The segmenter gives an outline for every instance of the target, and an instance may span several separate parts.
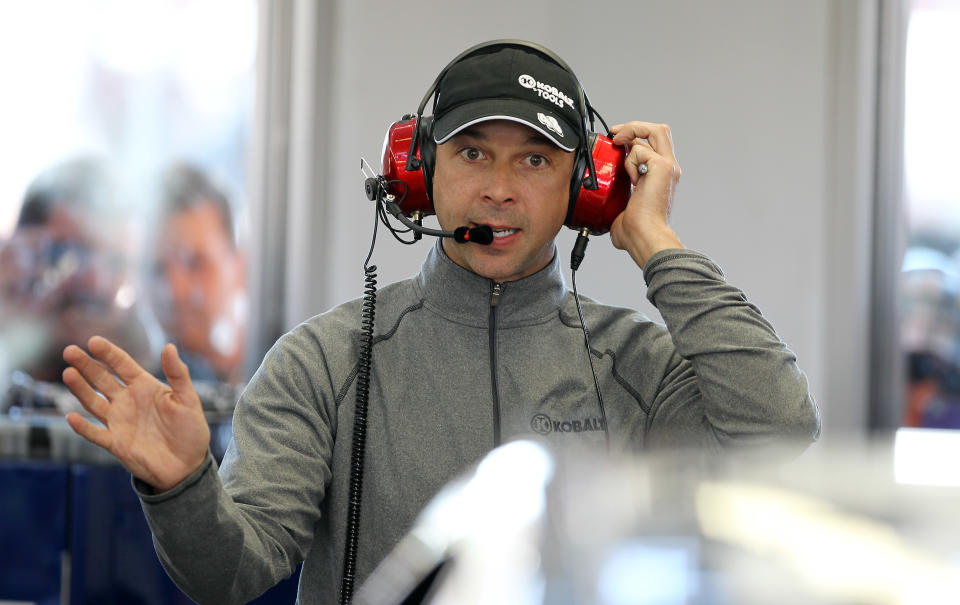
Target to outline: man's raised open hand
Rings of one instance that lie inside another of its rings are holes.
[[[71,366],[63,372],[63,381],[87,411],[105,426],[97,426],[75,412],[67,416],[68,423],[75,432],[113,454],[135,476],[161,491],[171,488],[197,470],[205,459],[210,444],[210,433],[199,398],[192,385],[187,367],[180,359],[174,346],[168,343],[162,351],[161,364],[170,386],[158,380],[142,368],[122,349],[102,337],[95,336],[87,343],[93,358],[76,345],[69,345],[63,352],[64,360]]]

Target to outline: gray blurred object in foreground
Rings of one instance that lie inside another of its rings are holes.
[[[960,528],[955,521],[960,505],[960,471],[950,461],[960,460],[960,434],[905,429],[889,440],[844,448],[818,446],[798,460],[781,464],[766,462],[778,456],[720,457],[704,462],[702,454],[676,452],[616,461],[591,451],[555,451],[533,441],[514,441],[493,451],[469,474],[448,485],[423,512],[414,528],[359,589],[354,602],[368,604],[404,603],[461,604],[481,603],[642,605],[647,604],[920,604],[955,603],[960,590]]]

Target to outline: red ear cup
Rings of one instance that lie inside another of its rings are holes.
[[[581,186],[571,217],[565,224],[570,228],[578,231],[585,227],[594,235],[602,234],[608,232],[614,219],[625,209],[631,193],[629,176],[624,165],[626,151],[623,147],[614,145],[609,137],[597,134],[592,147],[592,158],[596,173],[598,188],[594,190]],[[587,174],[587,167],[584,168],[583,176]]]
[[[416,134],[416,117],[392,123],[385,137],[383,149],[381,173],[389,182],[389,192],[398,198],[400,208],[407,216],[417,211],[427,216],[434,213],[433,207],[427,192],[426,183],[421,165],[420,145],[417,145],[415,154],[417,169],[406,170],[411,138]],[[402,181],[406,187],[397,183],[392,181]]]

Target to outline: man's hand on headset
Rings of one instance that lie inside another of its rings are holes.
[[[170,386],[163,383],[140,367],[125,351],[102,337],[95,336],[87,343],[93,358],[76,345],[70,345],[64,350],[63,357],[70,365],[63,373],[63,381],[87,411],[105,426],[97,426],[76,413],[69,414],[66,419],[73,430],[88,440],[112,453],[132,474],[160,491],[170,489],[198,469],[206,457],[210,441],[210,433],[199,398],[192,385],[187,367],[179,357],[174,346],[168,343],[161,353],[161,364]]]
[[[684,247],[668,224],[669,217],[681,171],[674,153],[673,144],[669,125],[635,121],[611,127],[614,143],[627,147],[625,166],[634,186],[634,191],[625,210],[614,220],[610,232],[614,247],[627,251],[638,265],[642,268],[650,257],[660,250]],[[642,166],[646,166],[646,172],[642,173]]]

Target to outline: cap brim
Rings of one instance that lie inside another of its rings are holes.
[[[442,144],[463,130],[475,124],[491,120],[506,120],[521,123],[540,133],[560,148],[568,152],[574,151],[580,142],[578,131],[559,113],[551,112],[545,121],[539,117],[544,114],[542,105],[515,99],[483,99],[455,107],[433,121],[433,139],[438,144]],[[557,122],[550,126],[551,118]],[[561,132],[555,132],[558,125]]]

